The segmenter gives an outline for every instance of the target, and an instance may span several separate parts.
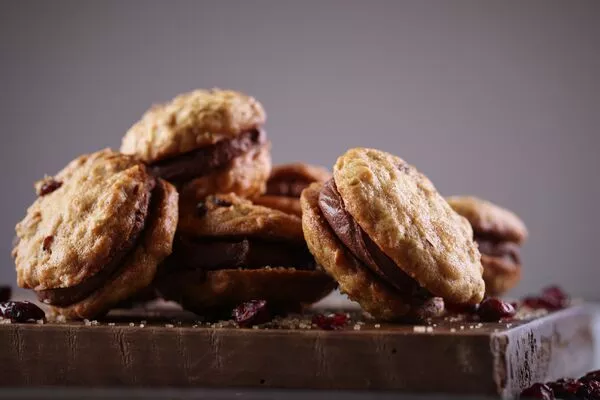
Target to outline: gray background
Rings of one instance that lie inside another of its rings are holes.
[[[14,265],[9,254],[15,225],[34,196],[32,181],[57,171],[78,154],[110,146],[118,149],[121,136],[151,103],[170,99],[175,94],[195,88],[216,86],[246,91],[262,101],[269,115],[267,129],[272,141],[274,162],[301,160],[330,166],[349,146],[370,146],[396,153],[426,173],[443,194],[476,194],[511,208],[524,218],[532,235],[524,250],[524,279],[514,295],[536,290],[547,283],[558,282],[574,294],[598,299],[599,180],[600,72],[600,1],[455,1],[375,2],[335,1],[85,2],[0,2],[0,115],[2,138],[0,165],[4,181],[0,212],[1,282],[14,282]]]

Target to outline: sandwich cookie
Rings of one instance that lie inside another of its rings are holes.
[[[168,103],[152,107],[128,131],[122,141],[121,152],[134,155],[146,163],[153,174],[174,184],[178,187],[182,200],[189,199],[194,202],[214,193],[226,193],[233,192],[243,197],[251,198],[262,194],[271,168],[270,145],[262,128],[266,118],[262,105],[252,97],[231,90],[199,90],[179,95]]]
[[[297,310],[300,306],[312,304],[325,296],[335,288],[335,282],[317,266],[304,241],[300,218],[272,209],[256,205],[233,194],[210,196],[193,208],[183,209],[172,255],[165,264],[157,283],[160,292],[165,298],[179,302],[183,307],[200,315],[211,315],[229,311],[240,303],[251,300],[266,300],[270,306],[278,310]]]
[[[484,286],[480,256],[472,237],[472,230],[467,221],[456,213],[438,193],[432,183],[412,166],[396,156],[374,149],[356,148],[348,151],[338,159],[334,167],[333,178],[324,184],[315,183],[304,190],[301,197],[303,228],[308,247],[318,263],[339,283],[340,289],[377,319],[388,320],[423,318],[439,315],[444,311],[443,299],[453,303],[476,304],[483,298]]]
[[[331,173],[327,170],[321,167],[302,163],[292,163],[275,166],[272,170],[267,183],[266,193],[255,200],[256,204],[276,209],[295,215],[301,216],[300,195],[304,189],[314,182],[325,182],[331,178]]]
[[[178,195],[173,186],[148,174],[145,166],[134,158],[107,150],[78,157],[54,177],[48,177],[36,184],[38,197],[29,208],[25,217],[16,227],[16,243],[12,253],[15,259],[18,285],[23,288],[33,289],[40,301],[51,306],[55,312],[69,318],[92,318],[101,315],[120,302],[129,298],[149,286],[155,275],[157,267],[171,252],[178,219]]]
[[[475,241],[478,243],[481,254],[481,261],[484,269],[483,276],[486,286],[486,294],[490,296],[499,296],[517,285],[521,276],[521,265],[520,246],[527,240],[528,232],[526,226],[520,218],[512,212],[485,200],[469,196],[454,196],[447,199],[448,202],[455,211],[466,218],[470,223],[473,229]]]

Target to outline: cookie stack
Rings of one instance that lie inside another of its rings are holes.
[[[150,292],[180,303],[184,308],[205,316],[222,316],[242,302],[264,299],[273,310],[294,311],[318,301],[337,286],[375,318],[383,320],[412,320],[443,314],[444,303],[479,304],[488,284],[488,294],[498,294],[515,284],[519,275],[491,273],[521,270],[515,248],[527,237],[525,227],[482,205],[479,215],[456,200],[446,201],[427,178],[402,159],[382,151],[362,148],[348,150],[334,165],[333,174],[320,167],[297,163],[271,167],[271,145],[263,128],[267,116],[261,104],[252,97],[233,91],[213,89],[184,93],[165,104],[153,106],[125,133],[119,153],[108,149],[77,158],[56,175],[36,183],[38,197],[16,228],[17,236],[13,251],[19,286],[34,290],[40,300],[50,306],[53,312],[69,318],[94,318],[141,294]],[[505,223],[490,223],[497,216]]]

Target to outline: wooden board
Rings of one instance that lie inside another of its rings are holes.
[[[379,389],[415,392],[432,392],[512,395],[533,382],[580,375],[591,368],[593,361],[593,342],[590,312],[583,306],[578,306],[531,321],[508,324],[485,323],[480,326],[475,323],[441,321],[430,329],[401,325],[377,325],[366,323],[357,331],[352,323],[347,329],[336,331],[311,330],[214,328],[197,325],[189,314],[147,313],[143,315],[117,314],[92,326],[81,323],[53,324],[0,324],[0,386],[64,386],[68,385],[116,387],[262,387],[317,389]],[[170,326],[172,318],[180,321],[181,325]],[[148,320],[141,327],[141,318]]]

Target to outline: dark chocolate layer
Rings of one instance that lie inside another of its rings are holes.
[[[372,240],[345,209],[342,197],[337,190],[334,180],[332,179],[325,183],[319,195],[319,207],[329,225],[340,240],[356,258],[371,270],[384,278],[388,283],[396,288],[400,293],[405,294],[407,298],[412,300],[416,297],[421,299],[431,297],[430,293],[420,286],[417,281],[412,278],[398,267]]]
[[[246,153],[253,148],[262,145],[266,140],[266,136],[262,130],[255,129],[250,131],[239,134],[237,137],[220,141],[212,145],[201,148],[191,152],[179,155],[175,157],[157,162],[151,165],[150,169],[154,175],[172,182],[184,182],[199,176],[203,176],[226,166],[234,159]]]
[[[135,248],[140,237],[141,237],[147,221],[150,216],[151,204],[154,184],[148,195],[148,202],[145,207],[138,209],[135,214],[135,223],[130,236],[125,240],[111,253],[101,269],[95,274],[77,285],[71,287],[41,290],[36,292],[37,297],[40,302],[60,307],[65,307],[76,303],[86,298],[92,293],[98,289],[112,276],[121,269],[123,262],[126,258]]]
[[[511,262],[515,264],[521,264],[520,250],[519,246],[515,243],[511,242],[496,242],[484,239],[475,238],[476,242],[478,243],[480,252],[488,256],[493,257],[501,258],[507,261]]]
[[[175,268],[192,269],[198,269],[209,271],[228,269],[259,269],[267,266],[274,267],[288,267],[300,270],[314,270],[316,266],[314,259],[306,246],[301,246],[280,242],[271,242],[241,238],[229,238],[194,239],[187,237],[179,237],[175,244],[175,250],[172,259]]]

